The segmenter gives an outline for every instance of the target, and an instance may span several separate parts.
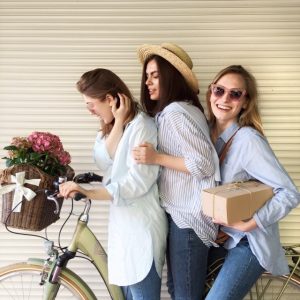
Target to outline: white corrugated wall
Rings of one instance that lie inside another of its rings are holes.
[[[120,1],[67,1],[10,1],[0,0],[0,157],[6,156],[2,149],[15,136],[26,136],[35,130],[51,132],[60,136],[64,146],[72,154],[72,167],[78,172],[96,170],[92,158],[92,147],[97,128],[97,120],[88,114],[81,98],[75,88],[75,83],[83,72],[96,67],[112,68],[126,82],[138,99],[141,74],[141,69],[135,52],[138,45],[145,43],[160,43],[168,41],[177,43],[187,50],[194,62],[194,69],[200,81],[201,97],[203,102],[206,87],[220,69],[230,64],[242,64],[256,75],[261,95],[260,109],[266,134],[272,147],[298,187],[300,186],[300,1],[296,0],[210,1],[166,1],[162,0]],[[8,233],[0,225],[0,266],[16,260],[22,260],[28,256],[42,256],[42,243],[39,239],[17,236]],[[281,222],[282,243],[300,243],[300,207]],[[93,206],[91,225],[100,239],[106,247],[107,205],[98,203]],[[103,286],[86,261],[75,265],[95,289],[99,299],[108,299]],[[54,237],[62,221],[48,228],[49,235]],[[64,232],[64,240],[68,240],[72,228],[71,223]],[[162,299],[168,299],[164,277]],[[65,203],[62,216],[66,214],[69,205]],[[1,160],[0,169],[5,167]]]

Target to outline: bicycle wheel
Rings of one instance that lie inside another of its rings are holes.
[[[284,276],[273,276],[269,274],[264,273],[258,280],[244,299],[245,300],[300,300],[300,279],[297,275],[293,275],[282,294],[280,298],[281,292],[286,283],[288,277]]]
[[[33,300],[39,300],[43,299],[44,287],[39,284],[41,280],[42,266],[24,263],[17,263],[6,267],[0,268],[0,299],[10,300],[11,299],[19,300],[20,299],[24,300],[28,299]],[[89,300],[89,296],[80,288],[76,282],[66,276],[61,275],[59,279],[60,287],[59,291],[56,297],[57,300],[65,300],[72,299]]]

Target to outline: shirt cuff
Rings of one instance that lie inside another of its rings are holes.
[[[110,195],[112,196],[113,200],[112,199],[112,204],[116,206],[126,206],[128,205],[128,201],[127,201],[120,196],[120,187],[118,183],[112,183],[105,186],[105,187]]]
[[[194,177],[198,176],[198,171],[199,173],[197,166],[194,162],[194,161],[188,158],[184,158],[184,162],[186,167],[192,176]]]
[[[259,218],[257,213],[256,212],[253,216],[254,219],[257,225],[263,232],[268,233],[265,229],[264,225],[262,223]]]

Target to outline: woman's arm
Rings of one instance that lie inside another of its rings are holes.
[[[180,157],[171,156],[164,153],[160,153],[154,149],[153,145],[149,143],[145,142],[146,143],[141,144],[137,147],[134,147],[132,153],[133,157],[138,164],[150,164],[159,165],[168,168],[176,170],[182,172],[189,173],[189,171],[186,167],[185,165],[184,158]]]
[[[172,111],[165,116],[164,126],[168,126],[168,128],[172,133],[173,138],[171,142],[174,142],[174,146],[179,148],[182,156],[180,157],[169,155],[171,154],[157,152],[156,150],[147,143],[143,143],[139,147],[135,147],[132,152],[134,158],[137,163],[146,164],[155,164],[182,172],[188,173],[196,177],[202,178],[206,176],[211,176],[214,172],[214,165],[212,155],[212,150],[205,136],[202,132],[202,128],[199,128],[189,116],[180,112]]]
[[[213,219],[213,222],[220,225],[224,225],[224,226],[232,228],[240,231],[247,232],[251,231],[257,228],[258,227],[256,222],[254,218],[250,218],[252,219],[245,221],[241,221],[229,224],[226,224],[217,220],[218,219]]]
[[[85,189],[80,186],[74,182],[73,181],[69,181],[67,182],[59,185],[59,194],[65,198],[73,197],[77,193],[81,193],[85,195],[90,199],[97,200],[112,200],[112,197],[104,187],[97,189]]]
[[[253,217],[259,227],[264,228],[272,224],[277,222],[283,218],[294,208],[300,204],[300,195],[290,177],[276,157],[266,139],[257,134],[252,133],[247,140],[244,140],[244,148],[247,148],[247,152],[244,156],[243,163],[244,170],[255,179],[263,183],[273,187],[274,196],[261,208],[255,213]]]
[[[154,191],[158,175],[159,169],[157,165],[147,165],[137,164],[132,158],[130,149],[131,149],[136,145],[140,144],[143,140],[148,139],[150,143],[156,145],[157,143],[157,129],[152,119],[141,113],[140,115],[136,117],[126,129],[123,139],[122,146],[114,162],[120,170],[120,173],[116,170],[115,175],[110,184],[106,186],[107,190],[113,197],[113,204],[118,206],[129,205],[138,199],[142,199],[149,191]]]

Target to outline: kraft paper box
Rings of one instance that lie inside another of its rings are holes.
[[[202,198],[202,207],[203,213],[213,218],[228,224],[238,221],[245,220],[251,218],[256,211],[268,200],[273,196],[273,189],[267,185],[254,181],[250,181],[246,182],[240,182],[222,185],[212,188],[202,190],[201,196]]]

